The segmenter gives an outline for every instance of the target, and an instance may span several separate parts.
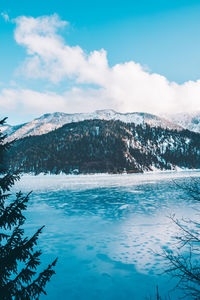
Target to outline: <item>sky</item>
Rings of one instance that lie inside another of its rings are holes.
[[[48,0],[22,1],[2,0],[0,4],[0,117],[8,116],[8,123],[17,124],[29,121],[44,114],[59,111],[68,113],[83,112],[91,112],[98,109],[113,109],[120,112],[128,112],[141,111],[160,115],[181,112],[193,112],[200,111],[200,5],[199,1],[187,0],[177,0],[105,1],[73,0],[75,1]]]

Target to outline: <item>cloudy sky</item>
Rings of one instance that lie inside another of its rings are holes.
[[[104,0],[99,1],[79,0],[69,1],[53,0],[17,1],[7,0],[0,4],[0,39],[1,43],[0,52],[0,108],[1,116],[9,116],[8,122],[14,124],[25,122],[48,112],[60,111],[69,113],[78,112],[89,112],[99,109],[112,109],[122,112],[142,111],[157,114],[180,112],[191,112],[200,110],[200,5],[199,1],[171,0],[112,1]]]

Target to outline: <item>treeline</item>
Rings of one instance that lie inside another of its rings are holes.
[[[36,174],[49,172],[56,174],[61,172],[68,173],[83,173],[106,172],[116,173],[125,171],[130,172],[140,172],[153,170],[155,168],[162,170],[170,170],[176,167],[187,168],[200,168],[200,134],[184,130],[180,131],[164,129],[157,127],[151,127],[146,124],[140,125],[136,125],[132,123],[127,124],[120,121],[92,120],[87,120],[80,122],[67,124],[56,130],[43,135],[27,137],[14,142],[8,162],[9,166],[13,169],[19,169],[24,172],[32,172]]]

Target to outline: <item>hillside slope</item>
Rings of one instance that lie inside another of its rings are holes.
[[[69,114],[57,112],[50,114],[46,114],[27,123],[17,126],[10,126],[6,125],[3,129],[8,136],[7,141],[9,142],[15,139],[19,139],[28,136],[40,135],[44,134],[61,127],[66,124],[74,122],[78,122],[86,120],[92,120],[96,119],[105,120],[119,120],[128,123],[143,124],[145,123],[151,126],[155,127],[159,127],[173,129],[181,130],[183,128],[163,118],[158,117],[158,116],[146,113],[128,113],[124,114],[116,112],[113,110],[98,110],[92,113],[81,113]]]
[[[175,123],[180,126],[184,128],[195,132],[199,132],[200,134],[200,112],[195,112],[197,113],[179,113],[166,116],[170,121]]]
[[[184,130],[180,131],[165,129],[158,127],[151,127],[147,124],[137,125],[130,123],[127,124],[120,121],[90,120],[80,122],[70,123],[56,130],[43,135],[28,137],[18,140],[14,144],[10,152],[10,156],[8,161],[12,169],[20,169],[24,172],[33,172],[37,174],[41,172],[50,172],[56,174],[62,172],[69,173],[122,172],[125,170],[128,172],[142,172],[156,169],[165,170],[179,168],[200,168],[200,134]]]

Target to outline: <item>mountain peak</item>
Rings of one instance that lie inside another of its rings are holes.
[[[161,118],[155,115],[141,112],[125,113],[119,113],[111,109],[106,109],[104,110],[97,110],[92,113],[78,113],[70,114],[62,112],[47,113],[38,118],[37,118],[30,122],[23,125],[16,127],[9,126],[5,131],[8,135],[7,141],[9,142],[15,139],[19,139],[27,136],[34,135],[41,135],[49,132],[63,126],[63,125],[74,122],[78,122],[91,119],[92,120],[96,119],[105,120],[119,120],[125,123],[134,123],[137,125],[146,123],[152,127],[159,127],[180,130],[183,128],[163,118]]]

